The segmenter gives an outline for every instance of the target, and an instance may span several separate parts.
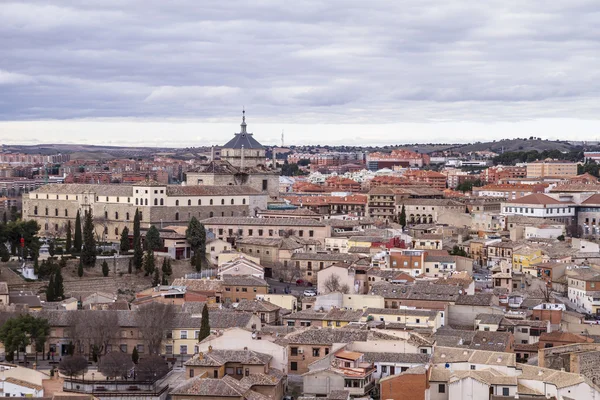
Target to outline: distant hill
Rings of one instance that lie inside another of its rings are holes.
[[[538,150],[536,151],[552,150],[556,149],[562,152],[568,152],[577,148],[577,147],[565,141],[553,141],[537,139],[507,139],[503,140],[490,142],[480,142],[453,147],[453,150],[465,153],[479,151],[492,151],[497,153],[508,152],[525,151]]]

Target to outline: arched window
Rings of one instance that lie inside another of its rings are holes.
[[[161,198],[160,200],[160,204],[161,206],[164,205],[164,199]]]
[[[191,206],[191,199],[189,199],[188,202],[188,206]]]
[[[128,211],[126,214],[126,220],[130,220],[130,215]]]
[[[58,210],[56,207],[55,212],[55,216],[58,216]]]
[[[154,204],[155,206],[158,205],[158,199],[155,198],[154,200]]]
[[[66,209],[64,210],[65,216],[66,217],[68,217],[68,209]]]
[[[115,227],[115,235],[118,236],[119,234],[118,227]]]
[[[225,199],[221,199],[221,205],[224,205],[225,203]]]
[[[119,197],[118,198],[117,196],[116,201],[119,202]]]
[[[108,228],[106,225],[104,228],[104,234],[108,234]]]
[[[179,219],[179,214],[177,211],[175,214],[175,220],[178,221]]]
[[[45,209],[45,215],[47,216],[48,215],[48,211],[49,211],[47,207]]]
[[[135,199],[135,204],[138,205],[138,198]]]
[[[118,220],[119,218],[119,216],[118,212],[115,212],[115,219]]]
[[[221,216],[224,217],[224,212],[221,212]]]
[[[59,225],[57,224],[54,225],[54,230],[57,231],[59,230]]]
[[[175,205],[178,206],[179,206],[179,200],[176,200]]]
[[[45,223],[45,226],[44,228],[47,232],[48,230],[48,223]]]
[[[38,213],[38,208],[36,205],[34,208],[34,215],[37,215]]]
[[[201,203],[201,199],[198,200],[198,204],[200,207]]]
[[[148,203],[148,199],[145,199],[145,204],[147,207]]]
[[[246,204],[246,200],[245,197],[242,201],[242,204],[245,205]]]
[[[234,199],[231,199],[231,205],[234,205],[235,203]]]
[[[210,205],[213,205],[213,199],[210,200]]]
[[[209,218],[210,216],[212,218],[214,214],[213,214],[212,210],[209,214]]]

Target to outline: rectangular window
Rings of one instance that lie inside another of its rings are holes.
[[[503,389],[502,387],[502,390],[503,396],[509,396],[509,388],[504,387]]]
[[[297,362],[291,362],[290,365],[290,370],[293,371],[297,371],[298,369]]]
[[[239,367],[237,367],[236,370],[236,375],[242,375],[243,373],[243,368]]]
[[[438,387],[438,392],[441,393],[445,393],[446,391],[446,389],[445,384],[439,384]]]
[[[312,352],[313,357],[319,357],[320,355],[320,348],[314,348],[313,347]]]
[[[190,369],[189,372],[189,377],[192,378],[194,377],[194,369]]]
[[[142,344],[138,344],[137,347],[138,353],[143,353],[144,351],[144,345]]]
[[[165,348],[165,353],[169,355],[172,355],[173,353],[173,345],[166,345]]]
[[[187,331],[183,331],[183,329],[180,333],[180,338],[183,339],[187,339]]]
[[[187,354],[187,345],[180,345],[180,354],[184,355]]]

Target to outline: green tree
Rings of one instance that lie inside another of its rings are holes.
[[[55,245],[54,240],[51,240],[48,247],[48,251],[51,257],[54,257],[55,253],[56,254],[55,250]]]
[[[167,257],[165,257],[164,256],[163,261],[161,268],[161,272],[162,270],[163,275],[166,274],[167,268]]]
[[[199,257],[205,258],[206,248],[206,231],[204,225],[198,221],[195,217],[192,217],[188,225],[186,232],[186,238],[193,252],[196,259]],[[197,269],[198,264],[198,260],[194,261]]]
[[[401,208],[401,211],[399,217],[399,224],[404,228],[406,225],[406,211],[404,203]]]
[[[75,224],[75,229],[73,245],[76,253],[80,253],[82,248],[82,227],[81,222],[80,211],[78,210],[76,215]]]
[[[70,220],[68,220],[66,230],[66,242],[65,246],[66,248],[66,252],[69,253],[72,251],[72,228]]]
[[[203,266],[204,254],[198,254],[195,258],[195,268],[197,272],[201,272],[203,268],[202,268]]]
[[[467,257],[468,255],[465,250],[464,250],[457,245],[454,245],[452,250],[450,251],[450,255],[453,255]]]
[[[30,345],[34,346],[36,354],[36,359],[39,351],[43,351],[44,347],[50,332],[50,328],[47,319],[35,317],[30,314],[22,314],[15,317],[10,318],[4,323],[0,329],[0,340],[4,345],[6,354],[18,353],[19,349]]]
[[[169,284],[167,278],[167,277],[163,272],[162,276],[161,285],[163,285],[168,286]]]
[[[208,309],[206,304],[205,303],[202,312],[201,321],[201,325],[199,333],[198,340],[200,342],[210,335],[210,327],[209,314]]]
[[[150,251],[148,252],[147,252],[144,258],[144,268],[145,276],[149,276],[150,275],[154,272],[155,268],[155,261],[154,254]]]
[[[149,250],[153,251],[160,248],[161,244],[160,234],[157,228],[153,225],[148,229],[148,230],[145,237],[145,242],[144,242],[146,250],[148,251]]]
[[[140,219],[139,210],[136,209],[133,225],[133,236],[134,252],[133,261],[136,271],[142,268],[144,260],[144,256],[142,247],[141,242],[140,223]]]
[[[108,264],[106,260],[104,260],[102,264],[102,273],[104,277],[107,277],[109,273],[109,268]]]
[[[83,260],[80,258],[79,257],[79,261],[77,273],[80,278],[83,276],[84,272],[83,264]]]
[[[129,234],[129,230],[127,226],[125,226],[122,231],[121,233],[120,244],[120,251],[124,253],[128,252],[130,249]]]
[[[6,211],[4,211],[2,220],[4,225],[6,225],[8,222],[7,214]]]
[[[55,275],[51,275],[50,278],[48,285],[46,289],[46,301],[48,302],[52,302],[56,301],[55,289],[54,276]]]
[[[169,277],[170,276],[173,274],[172,265],[171,267],[171,262],[170,258],[167,258],[167,269],[166,273]]]
[[[84,216],[83,237],[83,246],[81,256],[84,266],[89,267],[94,267],[96,260],[96,241],[94,235],[94,228],[93,217],[91,211],[87,211]]]
[[[137,345],[136,347],[135,345],[132,354],[132,360],[134,364],[137,364],[139,360],[139,354],[137,349]]]
[[[62,268],[58,267],[54,275],[54,296],[55,300],[63,300],[64,298],[64,290],[63,279],[61,269]]]

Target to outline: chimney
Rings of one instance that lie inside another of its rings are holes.
[[[209,345],[208,350],[209,353],[211,353],[213,349],[211,345]]]
[[[204,359],[204,355],[203,352],[199,352],[198,357],[199,360],[203,360]]]

